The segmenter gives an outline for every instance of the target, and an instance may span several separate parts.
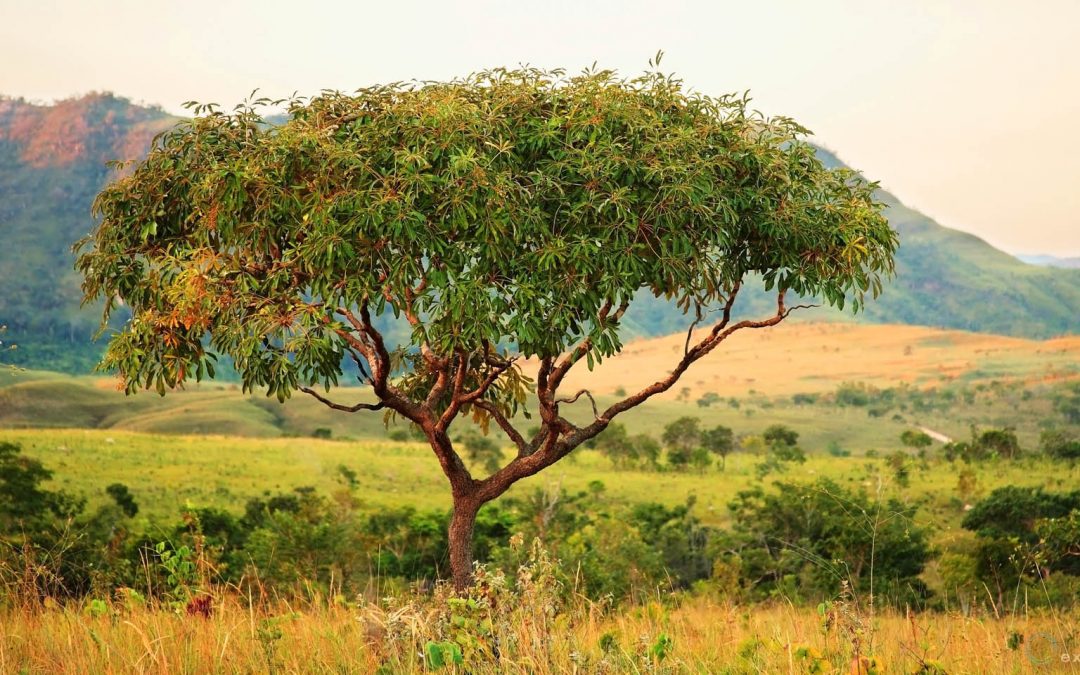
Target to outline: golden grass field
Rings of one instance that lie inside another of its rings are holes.
[[[673,399],[682,387],[689,387],[692,398],[711,391],[723,396],[741,396],[752,390],[770,396],[832,391],[840,382],[859,381],[879,387],[897,386],[903,383],[918,387],[937,386],[965,377],[974,380],[1002,379],[1025,382],[1039,382],[1080,374],[1080,335],[1043,341],[908,325],[869,325],[846,323],[791,322],[767,329],[737,331],[706,358],[695,364],[672,390],[663,395]],[[620,387],[632,392],[653,382],[677,363],[685,347],[686,334],[631,341],[620,354],[598,365],[592,373],[579,366],[566,378],[566,390],[589,388],[596,393],[610,394]],[[535,372],[536,364],[530,364],[529,372]]]
[[[1080,668],[1068,646],[1077,629],[1077,616],[1032,615],[1003,618],[949,614],[906,615],[892,611],[859,615],[835,607],[825,617],[813,608],[797,608],[781,603],[751,607],[698,598],[673,607],[655,603],[619,611],[601,611],[584,605],[547,613],[535,607],[519,606],[510,611],[490,610],[501,646],[499,656],[466,653],[464,666],[441,669],[447,673],[517,673],[535,675],[574,673],[1033,673],[1077,672]],[[432,673],[421,655],[427,640],[439,639],[441,611],[431,600],[413,603],[402,600],[391,606],[325,604],[300,607],[287,605],[251,606],[238,597],[218,598],[212,617],[113,605],[99,615],[76,608],[31,611],[7,610],[0,614],[0,673]],[[653,649],[667,637],[667,650],[661,661]]]

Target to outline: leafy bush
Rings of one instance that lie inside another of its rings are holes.
[[[909,430],[904,431],[900,436],[900,440],[903,445],[914,448],[927,448],[932,444],[932,440],[930,436],[921,430]]]
[[[865,383],[857,382],[845,382],[837,387],[835,394],[835,400],[838,405],[845,406],[867,406],[873,399],[870,389]]]
[[[1000,457],[1007,459],[1015,459],[1022,453],[1014,429],[1008,427],[1000,429],[990,429],[980,432],[972,426],[970,441],[956,441],[948,443],[942,449],[943,456],[950,462],[960,459],[966,463]]]
[[[1040,437],[1040,445],[1042,452],[1053,458],[1074,461],[1080,458],[1080,434],[1073,430],[1052,429],[1043,431]]]
[[[613,463],[616,468],[624,469],[635,468],[656,468],[661,450],[660,444],[652,437],[646,434],[640,434],[629,436],[624,425],[617,423],[612,423],[586,446],[596,449]]]
[[[997,489],[966,514],[961,527],[976,533],[979,543],[977,574],[981,580],[996,590],[1000,601],[1008,592],[1024,583],[1041,583],[1047,573],[1057,572],[1068,575],[1080,575],[1080,559],[1076,555],[1075,525],[1080,505],[1080,490],[1069,493],[1049,493],[1040,488],[1010,486]]]
[[[752,598],[786,595],[794,600],[813,601],[837,596],[846,581],[858,593],[869,593],[872,579],[874,595],[897,604],[922,602],[929,593],[919,577],[931,555],[927,530],[913,522],[914,508],[894,500],[876,501],[863,492],[853,492],[823,478],[812,485],[777,484],[777,492],[766,493],[760,488],[742,492],[729,506],[735,526],[723,545],[724,557],[737,556]]]

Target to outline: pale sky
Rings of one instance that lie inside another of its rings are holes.
[[[848,162],[942,224],[974,233],[1010,253],[1080,254],[1080,0],[861,1],[811,0],[680,2],[670,0],[590,2],[425,2],[398,0],[382,2],[246,0],[0,0],[0,93],[44,102],[102,89],[178,112],[186,99],[235,104],[257,87],[266,95],[313,94],[324,88],[348,90],[375,83],[407,79],[444,79],[488,67],[523,63],[578,71],[594,62],[630,75],[641,71],[658,48],[666,51],[662,69],[676,72],[694,89],[713,95],[749,89],[760,111],[793,116]]]

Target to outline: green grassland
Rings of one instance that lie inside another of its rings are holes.
[[[139,517],[149,522],[174,518],[186,505],[213,506],[238,511],[247,499],[310,485],[327,494],[340,487],[337,468],[343,465],[357,472],[357,494],[370,506],[413,506],[419,508],[450,508],[449,489],[429,448],[422,443],[383,441],[330,441],[307,438],[262,439],[218,436],[181,436],[95,430],[10,430],[1,434],[5,440],[22,444],[27,454],[40,459],[55,472],[53,486],[88,497],[92,503],[105,501],[104,487],[115,482],[127,483],[142,509]],[[724,525],[727,517],[726,507],[737,492],[755,484],[754,467],[762,458],[745,452],[732,454],[723,472],[716,466],[702,473],[616,470],[608,460],[592,450],[581,450],[543,474],[526,480],[508,494],[522,496],[536,489],[586,490],[592,481],[601,481],[610,500],[631,503],[653,501],[675,506],[694,494],[698,515],[709,524]],[[945,530],[956,526],[962,513],[956,499],[957,468],[936,458],[913,472],[910,488],[896,485],[883,458],[837,457],[811,450],[808,462],[766,479],[810,481],[821,476],[923,505],[923,515]],[[1040,485],[1052,490],[1067,490],[1080,479],[1080,469],[1034,457],[1018,461],[996,461],[975,465],[979,489],[985,492],[1003,485]]]
[[[786,424],[799,432],[804,447],[823,450],[833,444],[858,455],[868,450],[888,451],[897,447],[897,438],[906,429],[923,426],[957,439],[967,437],[971,427],[1014,427],[1023,445],[1034,448],[1042,429],[1055,423],[1051,400],[1068,380],[1016,381],[1008,370],[1023,367],[1015,364],[996,370],[975,372],[929,393],[908,387],[895,404],[837,406],[833,394],[843,383],[825,383],[832,388],[812,403],[795,404],[793,397],[751,393],[722,399],[705,408],[697,404],[696,393],[682,400],[674,397],[653,401],[619,418],[631,432],[658,436],[666,423],[685,415],[699,416],[705,426],[726,425],[740,435],[758,434],[770,424]],[[0,373],[0,428],[83,428],[163,434],[204,434],[266,438],[311,436],[318,429],[329,430],[332,439],[385,440],[393,429],[405,429],[402,424],[385,426],[383,414],[364,411],[352,415],[333,411],[299,393],[284,404],[257,394],[243,395],[236,385],[214,383],[194,386],[160,397],[148,392],[129,397],[108,388],[108,381],[27,371]],[[572,421],[586,422],[592,411],[584,398],[564,411]],[[371,400],[368,392],[358,388],[342,388],[333,392],[336,399],[346,401]],[[598,395],[597,402],[601,407],[613,401],[614,395]],[[520,418],[517,425],[526,432],[535,422]],[[807,390],[821,389],[821,383],[812,383]]]

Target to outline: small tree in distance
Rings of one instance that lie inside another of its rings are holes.
[[[721,459],[721,470],[726,469],[726,457],[734,450],[735,444],[735,439],[733,431],[729,428],[721,425],[715,427],[707,430],[702,433],[702,445],[709,452],[718,455]]]
[[[685,91],[679,80],[655,71],[627,80],[603,69],[572,76],[526,68],[483,72],[448,82],[387,85],[287,102],[289,119],[276,127],[263,122],[255,101],[227,114],[210,105],[192,105],[195,115],[159,137],[147,158],[97,196],[94,209],[101,223],[78,247],[86,300],[105,299],[105,318],[122,300],[132,317],[111,340],[102,367],[118,370],[128,394],[144,387],[163,393],[189,380],[212,376],[217,354],[230,356],[246,390],[260,389],[282,401],[299,391],[341,412],[380,411],[413,422],[426,438],[450,485],[453,503],[449,540],[453,581],[460,590],[471,584],[473,529],[478,509],[517,482],[558,462],[625,412],[674,386],[686,371],[736,331],[776,326],[790,314],[789,293],[856,310],[892,271],[897,240],[873,195],[876,186],[850,171],[823,167],[800,125],[787,118],[766,118],[749,110],[745,96],[711,97]],[[619,326],[634,296],[642,290],[675,301],[695,327],[714,309],[709,324],[651,384],[620,398],[579,426],[563,416],[562,407],[591,397],[560,392],[569,371],[620,352]],[[473,477],[450,439],[450,427],[463,417],[500,428],[517,453],[487,477]],[[735,320],[734,302],[749,278],[776,292],[775,312],[761,318]],[[333,399],[345,358],[353,361],[375,400],[349,404]],[[376,319],[392,313],[412,327],[407,345],[389,344]],[[531,399],[540,423],[535,434],[523,435],[513,421]],[[524,357],[539,363],[535,383],[520,370]]]
[[[661,450],[660,445],[654,438],[646,434],[629,435],[624,425],[620,423],[612,423],[602,432],[586,443],[586,447],[593,447],[610,460],[617,468],[624,469],[635,467],[648,469],[656,467]]]
[[[677,469],[684,469],[691,463],[693,452],[700,447],[702,436],[700,425],[700,419],[696,417],[685,416],[677,419],[665,426],[662,436],[663,442],[668,454],[668,464]]]

